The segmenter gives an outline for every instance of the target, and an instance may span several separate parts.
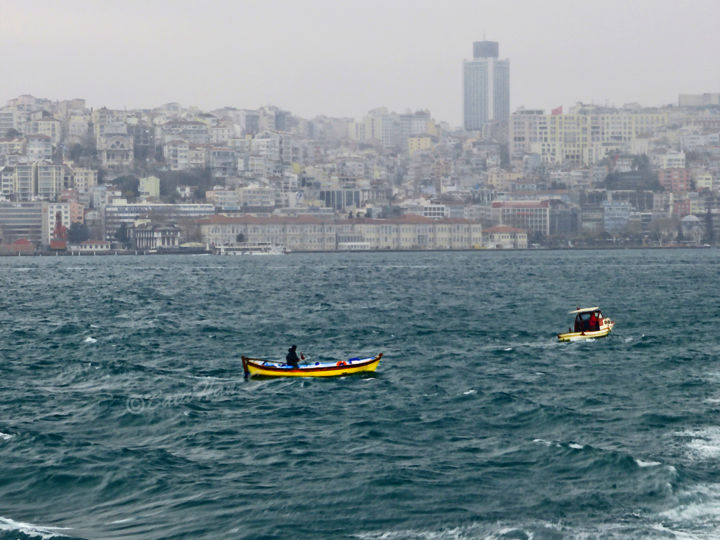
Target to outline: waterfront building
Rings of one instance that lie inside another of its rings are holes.
[[[343,220],[321,218],[308,216],[286,217],[260,217],[252,216],[232,217],[218,215],[198,220],[203,241],[210,245],[222,245],[235,244],[239,233],[249,242],[269,242],[296,251],[332,251],[352,248],[382,250],[386,249],[401,250],[430,249],[475,249],[482,246],[482,227],[480,223],[462,219],[441,219],[435,220],[419,216],[406,216],[401,218],[384,220],[359,218]]]
[[[47,222],[44,218],[47,214],[47,203],[37,202],[0,202],[0,236],[3,244],[10,244],[21,239],[26,240],[35,245],[41,245],[47,236]]]
[[[49,202],[43,206],[43,234],[42,245],[49,245],[54,236],[56,222],[58,213],[60,216],[62,226],[69,230],[72,222],[71,221],[70,202]]]
[[[492,227],[483,231],[483,246],[492,249],[527,249],[528,245],[527,231],[518,228],[502,225]]]
[[[510,71],[509,60],[498,59],[499,47],[497,42],[487,41],[481,41],[473,43],[473,59],[464,61],[463,66],[464,110],[464,128],[469,131],[480,131],[490,122],[504,122],[508,120],[510,115],[510,86],[509,81]]]
[[[541,234],[547,236],[550,232],[550,205],[548,200],[540,201],[496,201],[491,204],[491,218],[493,222],[498,225],[506,225]]]
[[[632,207],[627,201],[603,201],[601,205],[603,209],[603,231],[613,234],[616,234],[622,231],[628,223],[632,209]]]
[[[180,228],[173,224],[169,225],[163,225],[148,223],[142,223],[128,229],[128,235],[132,249],[147,250],[157,250],[178,248],[180,244],[181,234]]]
[[[124,225],[127,229],[139,219],[150,219],[156,222],[165,223],[182,223],[205,216],[213,215],[216,211],[213,204],[165,204],[143,203],[141,204],[116,204],[106,205],[104,209],[105,219],[105,231],[106,239],[111,240],[116,238],[117,232]]]
[[[67,246],[67,250],[72,253],[81,254],[86,254],[105,253],[110,252],[111,246],[111,242],[100,240],[87,240],[77,244],[70,244]]]

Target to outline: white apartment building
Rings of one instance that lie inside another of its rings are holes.
[[[540,114],[540,111],[520,109],[511,116],[509,138],[510,152],[513,157],[519,157],[527,153],[538,153],[544,163],[560,164],[567,162],[590,165],[605,157],[609,152],[629,151],[637,139],[643,137],[668,124],[668,113],[651,111],[600,108],[579,104],[568,114]]]
[[[51,138],[46,135],[38,134],[26,136],[27,143],[26,150],[26,154],[29,161],[48,160],[52,159],[53,144]]]
[[[49,245],[54,236],[54,230],[58,213],[60,214],[61,220],[61,225],[65,227],[68,231],[71,225],[70,203],[64,202],[59,203],[49,203],[43,206],[43,244]]]
[[[659,169],[684,169],[686,166],[686,157],[684,152],[676,152],[672,151],[664,154],[658,154],[653,156],[653,161]]]
[[[189,167],[188,155],[189,151],[189,145],[187,141],[181,140],[173,140],[163,145],[163,154],[167,167],[171,170],[175,171],[188,169]]]
[[[64,188],[64,181],[66,169],[63,165],[54,164],[47,162],[36,162],[35,168],[36,196],[42,200],[50,201],[54,201]]]
[[[73,187],[80,192],[88,192],[97,185],[98,171],[93,169],[77,167],[72,168]]]
[[[139,182],[138,190],[140,195],[145,198],[152,198],[157,199],[160,195],[160,178],[153,176],[141,178],[140,177]]]

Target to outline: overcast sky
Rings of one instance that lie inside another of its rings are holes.
[[[90,107],[151,108],[172,101],[207,109],[226,106],[250,109],[273,104],[307,118],[322,114],[358,118],[374,107],[385,106],[395,111],[429,109],[435,119],[460,125],[462,110],[462,61],[472,56],[472,42],[484,38],[500,42],[500,56],[511,61],[511,109],[568,107],[578,101],[617,105],[635,101],[647,106],[677,103],[678,93],[720,92],[720,0],[337,0],[0,0],[0,103],[24,93],[54,99],[85,98]]]

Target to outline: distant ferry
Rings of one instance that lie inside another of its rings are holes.
[[[287,254],[287,252],[282,245],[273,244],[269,242],[257,242],[255,243],[245,243],[230,245],[225,245],[215,246],[214,253],[218,255],[282,255]]]

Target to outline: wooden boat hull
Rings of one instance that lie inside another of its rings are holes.
[[[600,338],[605,337],[609,334],[614,326],[614,322],[610,321],[598,330],[594,331],[570,332],[558,334],[558,340],[562,342],[575,341]]]
[[[243,366],[246,377],[250,376],[255,377],[328,377],[349,375],[366,372],[374,372],[383,356],[381,352],[377,356],[363,359],[352,359],[335,363],[329,362],[317,362],[310,364],[302,364],[298,367],[294,367],[287,364],[246,357],[242,357]]]

